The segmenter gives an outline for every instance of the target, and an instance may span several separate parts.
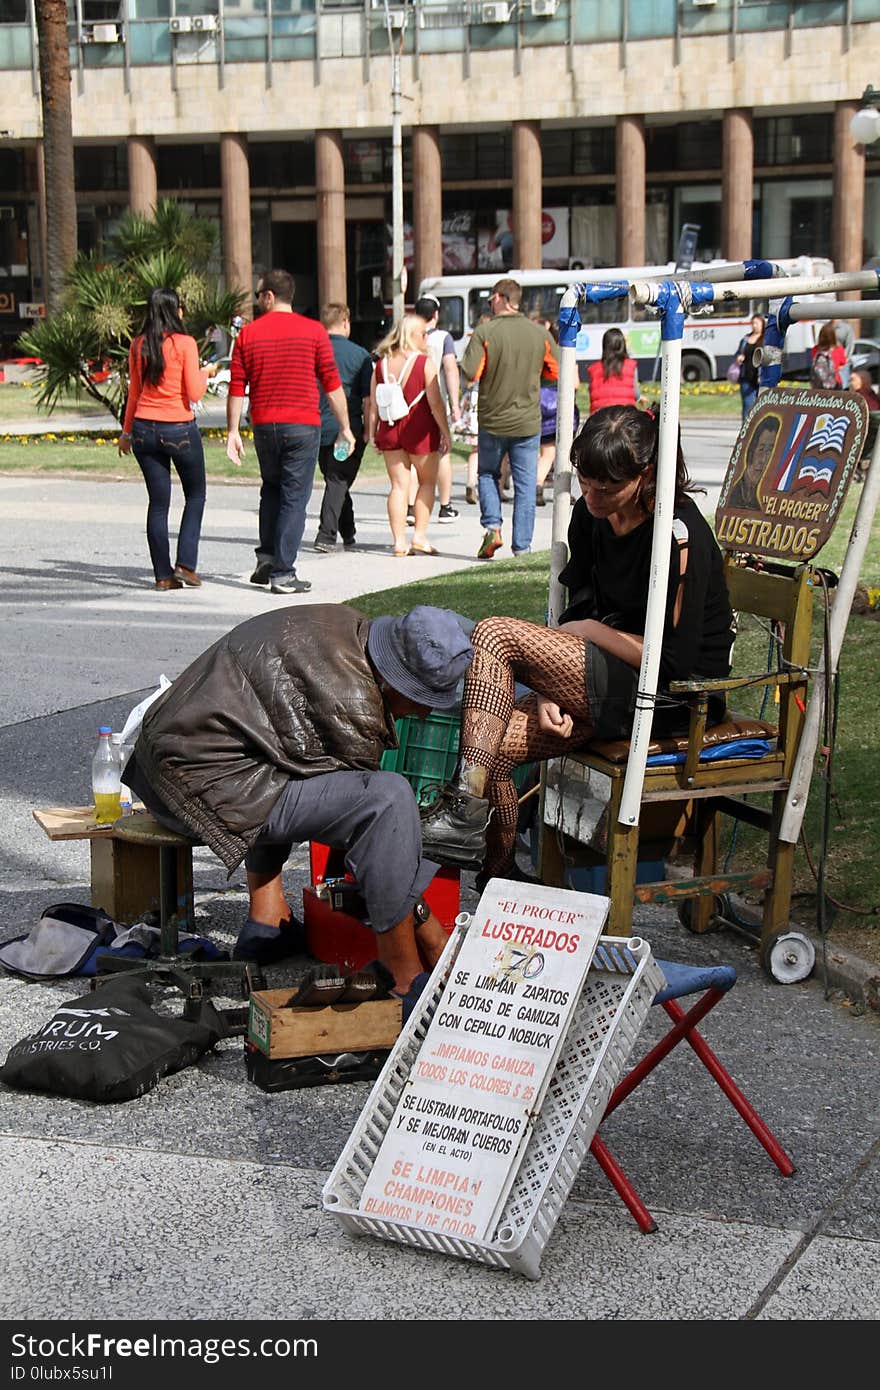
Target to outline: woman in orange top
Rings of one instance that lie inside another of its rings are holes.
[[[196,569],[206,490],[204,452],[192,405],[204,396],[208,378],[218,370],[216,362],[200,369],[197,345],[194,338],[182,331],[183,308],[174,289],[163,287],[150,291],[143,332],[132,340],[129,353],[129,390],[122,432],[117,445],[121,456],[133,452],[144,476],[148,492],[146,531],[157,591],[164,591],[202,584]],[[172,462],[183,486],[185,502],[178,539],[176,565],[171,566],[168,527]]]

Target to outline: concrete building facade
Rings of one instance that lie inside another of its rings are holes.
[[[227,283],[249,292],[262,270],[281,264],[296,275],[298,306],[312,314],[327,299],[348,299],[363,337],[379,324],[390,296],[391,146],[391,44],[399,51],[403,115],[406,254],[411,289],[425,274],[540,266],[636,264],[673,258],[682,224],[699,225],[698,257],[828,255],[839,269],[859,268],[880,254],[880,144],[857,146],[848,129],[865,89],[880,79],[880,0],[770,0],[522,0],[343,4],[328,0],[190,0],[71,0],[73,114],[80,248],[99,248],[126,207],[146,211],[162,196],[175,196],[219,225],[221,271]],[[0,330],[6,346],[43,299],[45,210],[37,49],[28,0],[0,0],[0,61],[4,90],[0,135]]]

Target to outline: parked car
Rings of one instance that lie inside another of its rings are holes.
[[[869,374],[873,385],[880,385],[880,340],[863,338],[855,341],[851,361],[852,368]]]

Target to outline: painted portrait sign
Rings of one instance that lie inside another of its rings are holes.
[[[829,537],[863,449],[868,423],[867,403],[855,393],[785,388],[762,390],[756,407],[745,420],[730,460],[716,511],[716,534],[722,549],[800,562],[811,560]]]

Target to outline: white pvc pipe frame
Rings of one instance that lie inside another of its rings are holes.
[[[681,369],[681,336],[663,338],[661,379],[660,432],[654,526],[645,631],[635,714],[619,815],[622,825],[638,825],[659,666],[670,555],[678,436]],[[781,298],[795,295],[878,288],[877,272],[857,272],[811,277],[783,277],[760,280],[731,279],[741,268],[735,265],[710,272],[695,284],[696,272],[678,282],[633,281],[629,287],[629,298],[638,305],[656,304],[664,286],[676,286],[675,303],[682,306],[696,293],[715,302],[743,298]],[[571,504],[570,456],[575,391],[577,380],[576,346],[561,346],[557,422],[557,466],[555,479],[548,623],[556,626],[564,604],[558,576],[565,559],[568,516]],[[836,670],[851,605],[880,495],[880,440],[878,436],[835,595],[830,636],[832,671]],[[805,810],[822,709],[821,683],[817,683],[810,700],[779,838],[791,844],[797,840]],[[820,305],[792,306],[789,317],[874,317],[873,302],[845,301],[834,304],[834,314],[816,313]],[[564,293],[559,309],[576,308],[587,287],[577,284]]]

